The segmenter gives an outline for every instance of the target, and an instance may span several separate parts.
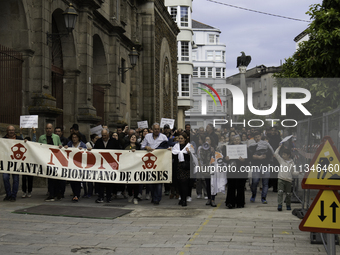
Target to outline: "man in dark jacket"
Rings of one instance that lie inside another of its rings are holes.
[[[109,137],[109,132],[107,129],[103,129],[101,133],[102,137],[97,140],[93,148],[94,149],[112,149],[110,150],[116,149],[120,149],[119,141],[115,139]],[[106,196],[107,202],[111,202],[111,193],[113,192],[114,184],[112,183],[98,183],[98,199],[94,202],[99,203],[103,203],[104,201],[104,191],[106,187]]]
[[[19,176],[18,174],[10,174],[4,173],[3,176],[4,185],[6,193],[6,198],[5,196],[4,201],[8,201],[15,202],[18,190],[19,184]],[[18,140],[23,140],[21,137],[16,135],[15,132],[15,127],[10,125],[10,126],[7,127],[7,133],[3,138]],[[12,175],[12,183],[13,181],[12,188],[11,189],[10,180],[10,176]]]
[[[58,135],[63,146],[67,145],[68,144],[68,140],[67,138],[63,136],[63,132],[61,127],[55,127],[54,132],[54,133]]]

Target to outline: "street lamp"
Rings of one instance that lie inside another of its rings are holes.
[[[49,41],[52,42],[59,39],[64,36],[68,36],[73,30],[75,26],[77,19],[78,14],[77,13],[72,4],[71,2],[68,7],[66,9],[63,14],[66,28],[68,32],[66,33],[46,33],[47,35],[47,46]]]
[[[122,74],[128,71],[128,70],[132,70],[136,65],[139,57],[139,55],[136,49],[134,47],[131,52],[129,54],[129,58],[131,65],[131,67],[123,67],[123,66],[118,68],[118,75]]]

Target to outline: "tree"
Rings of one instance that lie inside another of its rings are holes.
[[[340,78],[340,0],[324,0],[322,4],[316,4],[312,5],[307,13],[310,15],[312,21],[305,31],[309,35],[309,40],[300,43],[297,51],[290,57],[286,61],[283,65],[280,73],[275,74],[276,78]],[[308,82],[299,83],[300,87],[304,86],[312,93],[312,100],[305,106],[308,106],[313,115],[321,113],[338,107],[338,103],[340,94],[340,87],[337,81],[335,86],[332,80],[332,84],[319,79],[312,83]],[[296,86],[296,83],[288,84],[291,82],[284,82],[284,86]],[[283,85],[278,84],[279,87]]]

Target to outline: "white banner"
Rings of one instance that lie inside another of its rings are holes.
[[[127,150],[80,150],[77,148],[60,149],[56,146],[49,145],[31,142],[26,143],[20,140],[4,139],[0,138],[0,173],[19,174],[74,181],[104,182],[113,183],[171,183],[172,179],[172,155],[171,151],[163,149],[148,152],[144,150],[138,150],[134,152]]]

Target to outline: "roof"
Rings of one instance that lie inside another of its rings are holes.
[[[209,29],[217,29],[213,27],[197,21],[196,20],[192,20],[192,28],[196,28]]]
[[[305,29],[303,32],[302,32],[294,38],[294,41],[297,42],[301,40],[301,39],[307,35],[307,33]]]

